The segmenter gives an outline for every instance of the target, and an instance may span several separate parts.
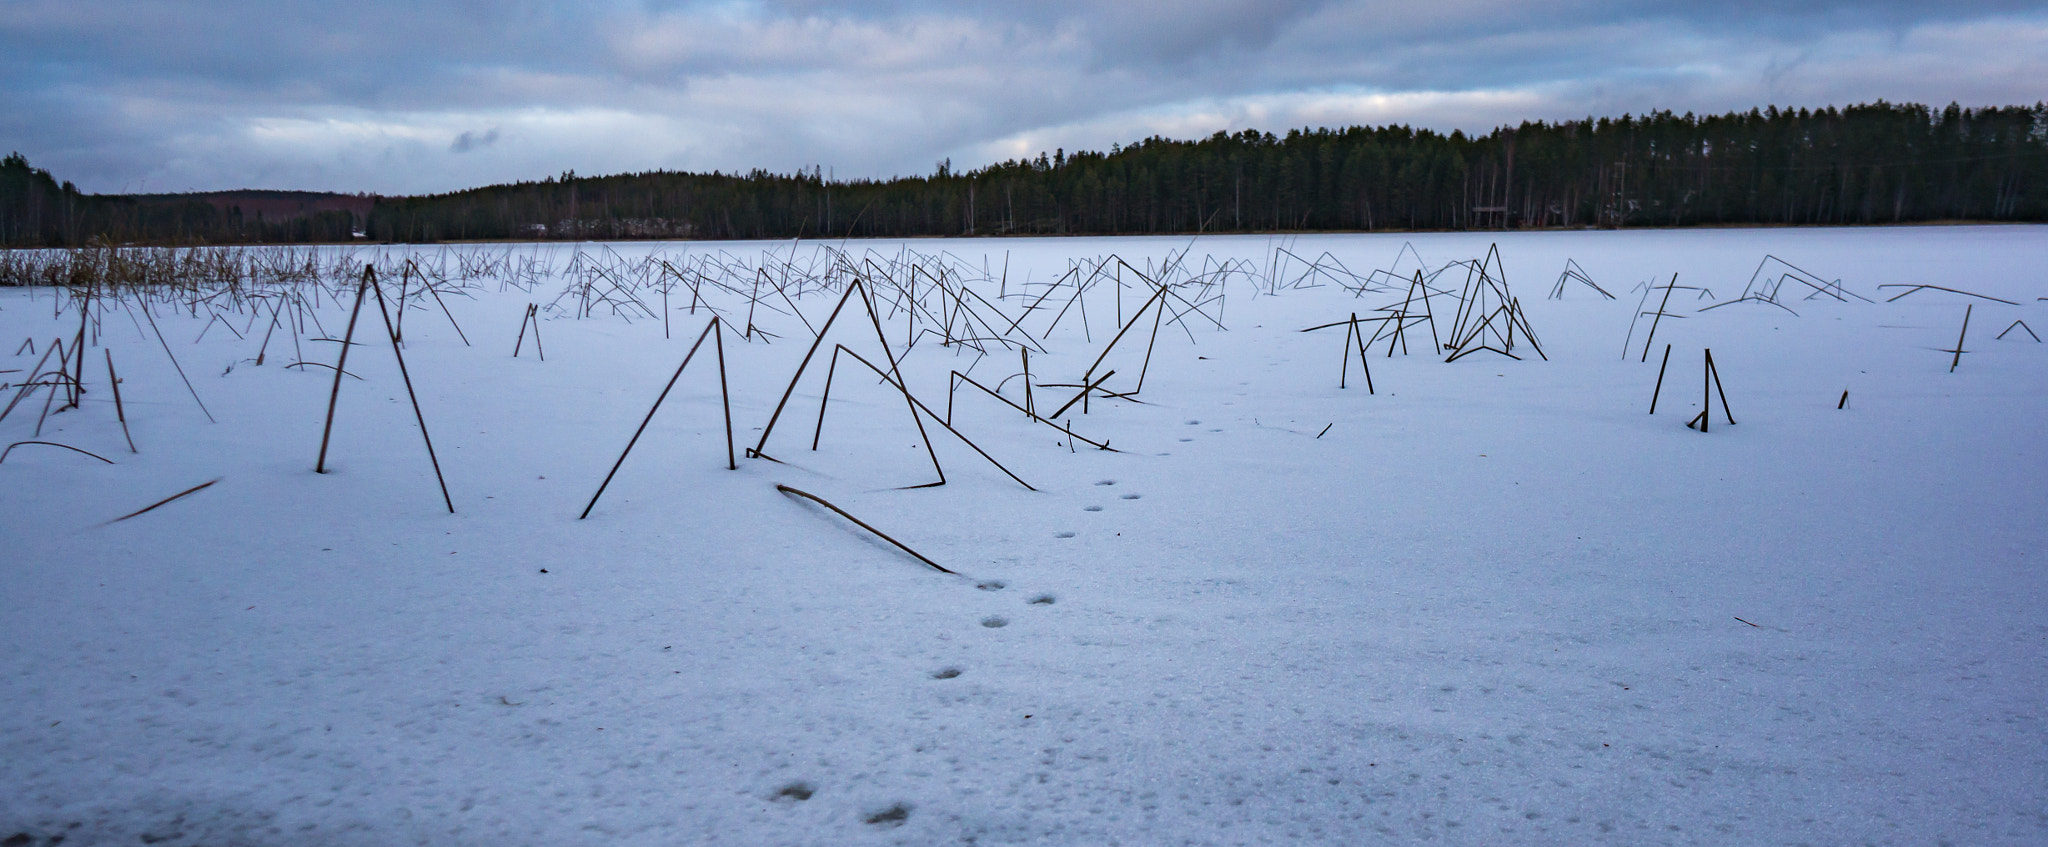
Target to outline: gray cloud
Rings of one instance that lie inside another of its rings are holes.
[[[481,134],[471,131],[463,131],[450,145],[450,152],[458,154],[467,153],[473,150],[494,145],[500,137],[500,130],[494,127]]]
[[[2037,3],[1571,1],[1537,6],[1500,0],[1442,0],[1428,4],[1374,0],[1167,0],[1003,2],[772,0],[566,2],[225,0],[12,0],[0,12],[0,143],[92,191],[266,187],[423,193],[547,175],[665,168],[786,171],[817,163],[844,177],[925,173],[942,157],[968,165],[1054,148],[1102,148],[1152,135],[1200,136],[1217,130],[1392,122],[1482,131],[1502,123],[1667,109],[1707,113],[1769,104],[1814,106],[1886,99],[1981,105],[2032,102],[2047,71],[2048,15]]]

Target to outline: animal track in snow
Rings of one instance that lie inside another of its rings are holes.
[[[776,802],[799,802],[807,800],[815,794],[815,789],[806,782],[795,782],[787,785],[778,790],[770,799]]]
[[[933,679],[943,680],[956,678],[961,675],[963,671],[959,668],[955,667],[947,667],[934,672],[931,675]]]
[[[1105,479],[1096,482],[1095,485],[1100,486],[1111,486],[1116,484],[1116,481],[1112,479]]]
[[[1054,596],[1049,594],[1042,594],[1028,601],[1031,605],[1049,605],[1053,604],[1057,601]]]
[[[1084,511],[1093,512],[1098,512],[1103,511],[1103,507],[1099,505],[1091,505],[1084,508]]]
[[[897,803],[886,809],[869,814],[863,817],[863,821],[868,824],[888,828],[900,827],[907,819],[911,809],[909,805],[902,803]]]
[[[976,584],[977,589],[988,591],[993,591],[1000,590],[1006,587],[1006,583],[998,580],[990,580]]]
[[[981,620],[981,626],[988,628],[999,628],[1007,626],[1008,622],[1007,619],[999,616],[991,616]]]
[[[1141,499],[1142,495],[1134,493],[1121,495],[1121,499],[1128,500],[1134,500]]]
[[[1055,537],[1060,538],[1072,538],[1076,536],[1076,533],[1069,531],[1063,531],[1055,533]]]

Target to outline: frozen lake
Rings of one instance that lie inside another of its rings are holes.
[[[320,281],[204,284],[149,300],[99,291],[90,303],[78,409],[57,375],[52,338],[75,357],[81,298],[53,289],[0,289],[2,439],[22,444],[1,462],[0,837],[13,844],[1074,844],[2037,844],[2048,842],[2048,450],[2047,231],[2035,226],[1593,232],[456,246],[303,251],[329,273]],[[313,473],[355,285],[332,274],[370,259],[395,307],[418,418],[373,296],[359,315],[322,474]],[[706,340],[593,508],[578,518],[715,310],[730,324],[720,335],[739,469],[729,471],[716,346]],[[957,575],[944,574],[780,484],[815,494]],[[1347,328],[1354,313],[1371,336],[1369,393]],[[425,420],[454,514],[446,508],[416,420]],[[906,394],[834,346],[900,375]],[[799,379],[815,330],[844,305]],[[956,370],[1044,420],[952,379]],[[117,415],[106,357],[123,379]],[[1688,429],[1710,396],[1709,431]]]

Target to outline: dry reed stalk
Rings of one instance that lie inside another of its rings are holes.
[[[366,264],[358,287],[357,296],[342,343],[342,348],[337,364],[333,367],[336,373],[330,394],[330,403],[326,414],[321,443],[315,469],[316,473],[326,474],[324,463],[330,442],[333,421],[346,360],[353,343],[352,339],[360,310],[374,274],[374,267]]]
[[[217,423],[205,406],[169,347],[154,319],[153,314],[142,294],[137,292],[138,303],[145,317],[150,324],[153,331],[181,378],[193,398],[211,422]]]
[[[1973,305],[1966,306],[1966,312],[1957,344],[1952,361],[1950,373],[1953,373],[1959,364],[1961,355],[1966,352],[1963,348],[1967,333],[1967,328]]]
[[[4,463],[5,459],[15,447],[26,445],[35,445],[59,447],[92,457],[108,464],[116,464],[111,460],[82,449],[59,443],[36,440],[25,440],[8,445],[4,450],[0,450],[0,463]]]
[[[1640,360],[1641,364],[1647,362],[1647,352],[1653,342],[1656,329],[1665,313],[1669,298],[1674,289],[1677,274],[1674,273],[1673,279],[1665,288],[1665,295],[1653,319],[1653,323],[1646,338],[1645,346]]]
[[[138,453],[131,436],[125,418],[125,412],[120,389],[120,382],[115,370],[111,357],[111,349],[103,348],[109,373],[110,384],[114,398],[117,412],[117,417],[121,425],[125,439],[132,453]]]
[[[1672,345],[1667,344],[1667,348],[1660,364],[1660,369],[1653,392],[1653,396],[1648,413],[1653,415],[1661,392],[1661,387],[1672,350]]]
[[[720,319],[714,316],[686,354],[683,360],[654,402],[586,507],[578,516],[579,520],[586,519],[630,453],[660,407],[706,338],[711,336],[719,329]],[[733,457],[729,405],[728,401],[726,415],[728,441],[729,469],[736,469],[736,462]],[[721,394],[725,395],[724,366],[722,352],[722,340],[718,344],[720,362]]]
[[[401,350],[402,345],[379,286],[372,279],[370,288],[377,298],[380,312],[383,316],[392,349],[427,449],[428,455],[447,508],[452,515],[455,511],[426,426]],[[400,302],[400,316],[402,320],[404,303]]]
[[[106,522],[102,526],[123,521],[135,517],[192,494],[205,489],[221,481],[223,477],[217,477],[214,479],[185,490],[138,510]]]
[[[777,484],[776,489],[783,493],[804,498],[817,503],[900,549],[932,568],[943,573],[957,575],[957,573],[940,565],[842,509],[810,493],[781,484]]]

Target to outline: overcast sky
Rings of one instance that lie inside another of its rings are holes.
[[[1065,0],[785,0],[720,2],[481,0],[0,0],[0,145],[94,193],[259,188],[422,193],[557,175],[666,169],[787,172],[821,165],[840,178],[928,174],[942,158],[962,169],[1057,149],[1103,149],[1156,134],[1185,139],[1225,130],[1396,123],[1483,132],[1501,124],[1669,110],[1709,113],[1769,105],[1816,107],[1874,101],[2016,105],[2048,99],[2048,2],[1920,2],[1822,3],[1780,0],[1530,2],[1526,0],[1125,0],[1108,4]]]

